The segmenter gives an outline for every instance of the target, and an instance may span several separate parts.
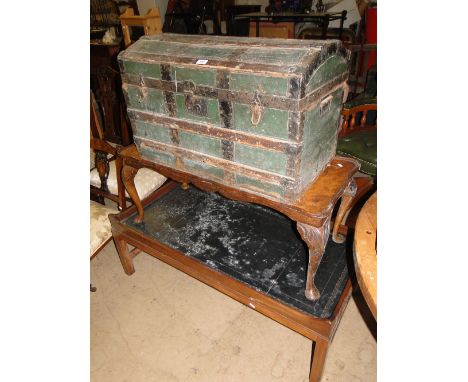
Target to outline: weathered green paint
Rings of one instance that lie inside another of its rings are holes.
[[[310,93],[327,82],[331,80],[336,77],[337,73],[342,73],[347,71],[348,66],[346,61],[343,57],[337,56],[332,56],[320,65],[311,77],[306,87],[306,94]]]
[[[199,70],[189,68],[179,67],[175,67],[174,73],[174,78],[177,82],[186,81],[190,81],[197,85],[201,85],[205,86],[214,87],[216,86],[216,72],[212,69],[206,69],[201,66]]]
[[[181,119],[201,121],[209,123],[216,125],[220,125],[220,119],[219,112],[218,101],[214,99],[203,98],[207,104],[207,115],[206,117],[190,113],[187,109],[185,105],[185,95],[181,94],[175,94],[176,104],[176,116]]]
[[[140,146],[139,141],[135,140],[138,149],[143,158],[150,159],[148,160],[153,160],[157,163],[162,163],[160,164],[171,166],[175,166],[176,161],[174,155],[166,153],[156,151]]]
[[[157,113],[163,114],[167,114],[165,107],[164,99],[164,95],[163,91],[157,89],[149,88],[142,88],[135,86],[127,85],[127,89],[123,91],[126,92],[128,101],[128,107],[132,108],[145,110]]]
[[[288,111],[269,108],[263,108],[262,117],[257,126],[253,125],[251,121],[252,117],[252,106],[237,103],[233,103],[233,114],[234,128],[237,130],[245,131],[253,134],[283,139],[288,140]]]
[[[260,192],[266,190],[273,194],[280,196],[284,196],[286,190],[277,185],[265,182],[238,174],[237,173],[235,177],[238,184],[249,186]]]
[[[303,147],[301,159],[301,180],[306,183],[316,176],[319,171],[326,165],[335,152],[336,144],[336,131],[338,126],[340,113],[341,103],[343,91],[340,89],[331,94],[333,98],[330,109],[322,115],[320,115],[320,107],[315,108],[305,114],[303,143]]]
[[[185,171],[210,178],[241,189],[265,193],[274,197],[290,199],[298,196],[323,169],[335,153],[337,131],[342,89],[335,91],[333,100],[321,114],[319,97],[326,100],[329,93],[344,83],[347,70],[348,55],[339,41],[310,41],[209,36],[165,35],[143,37],[119,55],[122,71],[130,76],[123,76],[129,108],[150,112],[155,116],[131,113],[135,140],[141,150],[140,137],[167,145],[160,148],[143,149],[142,154],[155,161]],[[256,125],[251,122],[254,109],[259,119]],[[137,118],[155,122],[140,122]],[[200,126],[201,123],[218,127]],[[157,78],[164,81],[150,81]]]
[[[261,94],[284,96],[287,96],[288,86],[288,78],[261,76],[253,74],[232,73],[230,77],[230,89],[234,91],[254,92],[257,91]]]
[[[287,156],[285,153],[274,151],[237,143],[234,144],[234,159],[236,162],[278,174],[286,175]]]
[[[160,65],[158,64],[145,63],[129,61],[125,60],[123,63],[123,67],[126,74],[130,74],[157,79],[160,79],[161,77]]]
[[[308,49],[297,49],[291,48],[279,50],[275,49],[267,48],[257,48],[249,48],[237,58],[243,61],[250,63],[259,63],[268,62],[269,64],[278,65],[291,66],[296,64],[301,61],[304,56],[308,53]]]
[[[222,158],[223,155],[222,150],[221,141],[218,139],[199,134],[194,134],[189,132],[179,131],[180,148],[181,147],[194,151],[217,157]]]
[[[169,144],[171,143],[171,136],[170,129],[159,124],[142,122],[143,121],[135,121],[133,126],[134,132],[134,136],[142,137],[143,138]]]
[[[162,54],[170,56],[188,57],[192,57],[200,59],[218,59],[222,58],[227,59],[235,52],[237,48],[228,46],[220,47],[219,46],[213,47],[209,47],[201,45],[190,45],[181,43],[163,42],[157,42],[150,40],[146,40],[140,39],[139,42],[138,50],[145,53]]]
[[[184,166],[188,169],[192,171],[193,169],[194,173],[202,175],[207,173],[211,175],[220,180],[222,180],[224,176],[224,171],[221,169],[217,167],[212,166],[205,163],[196,162],[186,158],[183,159]]]

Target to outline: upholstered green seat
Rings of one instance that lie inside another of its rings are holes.
[[[349,134],[343,137],[339,138],[337,146],[337,154],[343,156],[355,158],[361,163],[360,171],[373,176],[377,176],[377,129],[367,131],[360,131]]]
[[[360,106],[371,105],[377,105],[377,98],[375,97],[369,97],[362,93],[362,95],[358,96],[350,101],[347,101],[343,106],[343,110],[350,109],[354,107]]]

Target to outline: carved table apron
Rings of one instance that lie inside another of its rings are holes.
[[[309,249],[309,257],[305,295],[310,300],[318,300],[320,294],[314,283],[315,275],[323,255],[330,231],[330,220],[335,204],[342,197],[342,202],[337,216],[342,215],[341,207],[345,208],[354,195],[356,189],[353,177],[359,167],[359,163],[353,159],[341,157],[333,158],[320,176],[293,202],[280,201],[268,198],[264,195],[247,192],[211,181],[143,159],[134,144],[123,149],[119,153],[123,159],[122,180],[138,211],[135,222],[142,222],[144,218],[144,211],[134,183],[134,178],[138,170],[144,167],[152,169],[171,179],[181,183],[184,189],[191,183],[204,191],[216,192],[230,199],[255,203],[269,207],[282,213],[297,223],[297,229]],[[339,228],[335,226],[335,231]]]

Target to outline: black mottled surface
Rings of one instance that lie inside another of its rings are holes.
[[[316,285],[321,293],[320,299],[315,302],[308,301],[304,295],[308,257],[307,247],[298,234],[294,222],[276,211],[254,204],[233,201],[213,193],[207,193],[191,187],[186,192],[177,187],[145,208],[145,220],[141,223],[134,223],[132,215],[124,223],[192,258],[197,259],[211,268],[228,275],[267,295],[271,296],[290,306],[317,317],[326,318],[331,316],[348,278],[345,250],[345,244],[336,244],[330,238],[316,276]]]

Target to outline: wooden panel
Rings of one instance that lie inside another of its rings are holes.
[[[277,38],[294,39],[294,23],[290,22],[281,22],[277,23],[267,22],[259,22],[259,37],[273,38]],[[249,37],[256,37],[256,23],[251,21],[249,29]]]

